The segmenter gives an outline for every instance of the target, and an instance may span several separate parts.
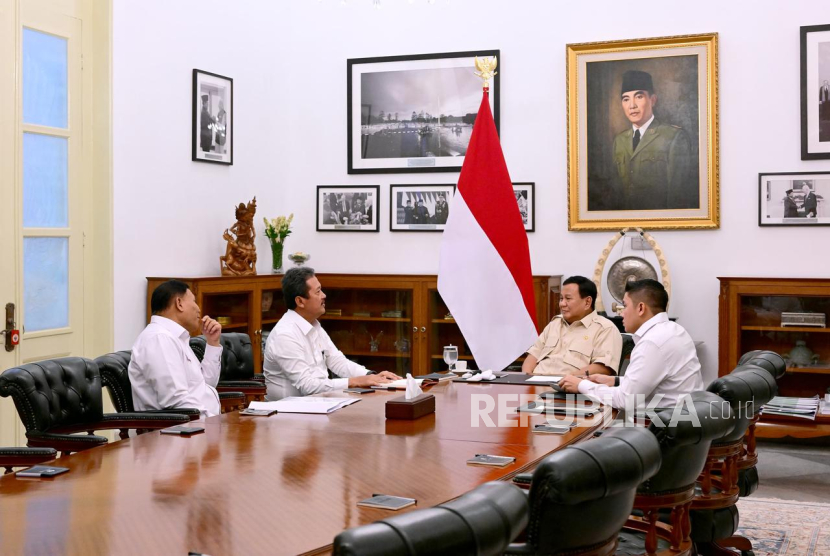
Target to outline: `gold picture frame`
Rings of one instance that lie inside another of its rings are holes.
[[[718,34],[706,34],[573,44],[567,45],[568,163],[568,228],[573,231],[604,230],[637,227],[649,229],[716,229],[719,224]],[[645,130],[639,137],[640,126]]]

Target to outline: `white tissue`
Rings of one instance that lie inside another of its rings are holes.
[[[469,372],[460,377],[468,382],[490,381],[497,378],[492,370],[485,370],[480,373],[474,375]]]
[[[407,383],[405,395],[405,399],[408,400],[412,399],[424,393],[416,381],[412,376],[411,373],[407,373],[406,378]]]

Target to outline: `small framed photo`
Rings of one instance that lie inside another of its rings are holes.
[[[455,184],[427,185],[400,185],[392,184],[391,188],[390,201],[390,231],[441,231],[445,229],[451,203],[455,189]]]
[[[830,159],[830,25],[818,25],[800,27],[801,104],[801,160]]]
[[[317,186],[317,231],[378,232],[379,228],[378,218],[379,186]]]
[[[499,50],[482,50],[478,51],[352,59],[347,60],[348,146],[348,174],[378,173],[459,172],[462,167],[483,92],[481,79],[475,75],[475,57],[499,57]],[[503,64],[499,58],[497,73],[491,81],[488,97],[497,129],[499,125],[499,87]]]
[[[197,161],[233,165],[233,79],[201,70],[193,69],[192,138],[192,160]]]
[[[535,182],[517,182],[512,184],[515,196],[517,201],[520,214],[521,214],[525,230],[531,233],[535,231]]]
[[[804,173],[791,172],[787,173],[759,173],[759,226],[783,226],[830,225],[830,176],[830,172],[822,172]]]

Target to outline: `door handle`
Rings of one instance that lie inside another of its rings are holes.
[[[5,307],[5,326],[1,333],[5,336],[5,350],[9,352],[13,351],[15,347],[19,342],[20,335],[19,331],[15,329],[15,321],[14,319],[15,307],[14,303],[7,303]]]
[[[426,332],[426,327],[424,327],[422,326],[420,330],[422,333],[425,332]]]

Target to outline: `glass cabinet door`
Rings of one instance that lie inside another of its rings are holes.
[[[779,383],[779,389],[787,395],[810,396],[824,393],[830,384],[830,330],[827,326],[830,314],[830,298],[817,296],[774,295],[764,296],[743,295],[740,299],[740,338],[739,353],[757,349],[772,350],[782,355],[787,362],[787,373]]]
[[[402,376],[413,372],[413,289],[364,289],[327,287],[324,283],[323,290],[326,295],[326,313],[319,320],[334,343],[348,358],[373,370],[388,370]]]

